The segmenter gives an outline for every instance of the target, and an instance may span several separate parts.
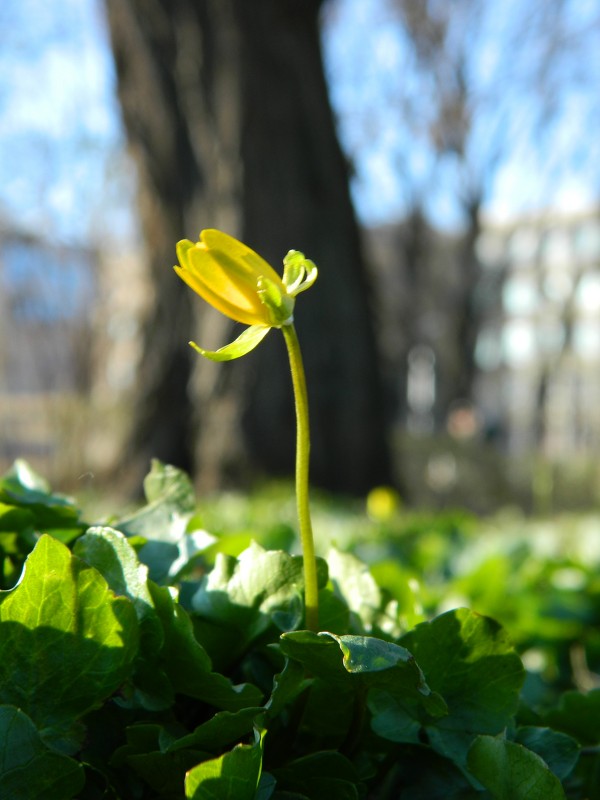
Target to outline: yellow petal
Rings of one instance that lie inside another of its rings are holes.
[[[278,327],[291,321],[294,304],[294,298],[282,279],[264,259],[243,243],[223,232],[213,229],[201,231],[200,241],[193,243],[188,240],[181,240],[177,246],[179,265],[175,268],[178,275],[202,298],[226,316],[248,325]]]
[[[187,255],[190,249],[195,248],[195,243],[189,240],[185,239],[178,242],[176,246],[177,259],[180,265],[184,268],[188,268],[188,260]]]
[[[273,268],[259,255],[248,246],[231,236],[221,231],[214,229],[205,229],[200,234],[200,239],[207,249],[215,254],[215,258],[222,263],[227,262],[233,270],[239,270],[248,276],[253,275],[257,281],[261,276],[268,279],[280,287],[281,291],[285,291],[281,278]]]
[[[177,274],[196,292],[207,302],[232,319],[249,325],[258,324],[269,324],[268,315],[260,300],[256,287],[242,281],[234,281],[205,248],[197,245],[186,252],[188,268],[175,267]]]

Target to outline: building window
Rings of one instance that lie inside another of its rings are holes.
[[[506,243],[505,239],[501,234],[490,231],[484,231],[478,237],[475,246],[476,254],[480,263],[484,268],[493,269],[500,268],[504,266],[506,259]]]
[[[574,248],[577,258],[583,261],[600,261],[600,220],[591,219],[583,223],[575,230],[574,239]]]
[[[597,360],[600,356],[600,322],[589,320],[580,320],[575,325],[573,331],[573,348],[576,354],[586,360]]]
[[[552,267],[571,268],[573,261],[573,256],[570,233],[567,228],[556,228],[547,232],[542,240],[541,250],[542,261],[545,267]]]
[[[537,345],[539,352],[547,356],[558,356],[564,348],[566,340],[566,332],[564,322],[559,318],[554,318],[547,315],[539,324],[537,331]]]
[[[516,230],[510,238],[508,248],[508,254],[510,262],[516,267],[528,266],[534,263],[538,254],[539,242],[539,234],[534,228],[524,227]]]
[[[530,363],[536,357],[536,334],[534,325],[530,322],[525,320],[514,320],[508,322],[504,327],[502,334],[502,346],[504,359],[508,366],[516,368],[524,366]]]
[[[501,340],[498,331],[495,327],[490,327],[482,329],[478,336],[475,351],[475,356],[476,362],[479,368],[484,371],[491,371],[501,367],[503,353]]]
[[[596,313],[600,311],[600,271],[590,271],[582,276],[577,288],[576,295],[576,299],[577,307],[583,312],[592,313]]]
[[[513,316],[530,314],[536,311],[539,305],[539,295],[536,283],[532,278],[521,276],[508,279],[503,288],[502,296],[504,308],[507,314]]]
[[[417,345],[411,349],[408,356],[407,399],[409,411],[408,428],[415,432],[430,432],[433,426],[433,412],[436,391],[435,386],[436,381],[435,368],[435,355],[431,347],[424,345]]]
[[[573,277],[569,270],[562,265],[562,267],[558,266],[552,268],[546,272],[543,281],[543,291],[546,298],[552,302],[562,304],[566,302],[573,292],[574,284]]]

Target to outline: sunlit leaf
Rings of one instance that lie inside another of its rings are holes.
[[[436,720],[422,720],[430,742],[437,751],[453,760],[460,765],[464,765],[467,751],[476,735],[483,733],[497,734],[510,724],[517,707],[520,689],[524,679],[524,668],[506,633],[497,622],[464,609],[458,609],[441,615],[430,622],[422,623],[402,638],[401,642],[412,654],[422,670],[429,687],[442,696],[448,708],[448,713]],[[405,729],[407,724],[406,715],[415,716],[413,709],[401,700],[396,700],[398,707],[398,725]],[[392,722],[387,719],[388,730]]]
[[[265,337],[271,329],[269,326],[257,325],[252,325],[244,330],[239,337],[232,342],[215,351],[209,351],[202,348],[192,341],[190,345],[201,355],[213,361],[219,362],[233,360],[243,356],[252,351]]]
[[[238,745],[232,750],[217,758],[203,762],[188,772],[185,781],[185,797],[189,800],[254,800],[261,774],[264,731],[257,731],[254,743],[249,745],[243,744]]]
[[[118,689],[131,672],[138,645],[138,623],[133,605],[127,598],[114,596],[100,573],[72,555],[66,547],[45,534],[28,558],[22,578],[14,589],[0,594],[0,702],[14,705],[26,712],[46,739],[58,739],[89,710],[97,707]]]
[[[504,739],[483,735],[476,738],[468,754],[468,769],[489,792],[494,800],[565,800],[565,794],[558,779],[539,756],[522,746]]]

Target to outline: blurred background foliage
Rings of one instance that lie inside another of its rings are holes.
[[[196,237],[201,227],[221,227],[262,252],[276,267],[289,247],[301,248],[320,266],[319,284],[298,308],[297,322],[307,363],[313,430],[313,477],[319,488],[363,496],[376,484],[393,486],[406,506],[440,509],[461,506],[483,514],[507,505],[541,513],[596,507],[600,480],[596,458],[600,440],[600,258],[598,91],[600,83],[600,4],[595,0],[513,0],[496,6],[476,0],[255,0],[59,0],[3,0],[0,17],[0,461],[4,469],[20,455],[65,489],[105,489],[126,495],[138,491],[152,456],[190,470],[203,493],[249,486],[257,479],[290,475],[293,455],[293,410],[283,347],[275,338],[246,360],[223,367],[201,362],[186,345],[191,337],[212,348],[227,340],[229,321],[218,319],[181,285],[171,271],[176,240]]]

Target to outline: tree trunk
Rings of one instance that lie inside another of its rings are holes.
[[[455,322],[452,339],[452,352],[449,358],[445,359],[439,375],[437,413],[438,425],[442,429],[446,424],[448,415],[456,404],[474,404],[474,392],[478,369],[475,355],[477,339],[481,325],[480,282],[481,276],[480,265],[476,250],[476,243],[481,230],[479,216],[482,203],[478,194],[466,203],[465,213],[467,224],[459,248],[459,282],[453,304]]]
[[[358,492],[390,478],[377,356],[358,231],[349,197],[346,165],[337,141],[323,73],[318,26],[319,0],[107,0],[124,119],[140,175],[144,232],[156,294],[155,308],[147,326],[139,388],[141,403],[132,440],[132,456],[143,461],[152,455],[190,467],[195,453],[200,483],[213,489],[250,468],[252,473],[289,474],[293,470],[294,412],[283,338],[275,330],[253,354],[233,364],[215,365],[198,358],[186,345],[192,337],[208,348],[225,343],[234,326],[204,306],[171,272],[175,242],[182,237],[196,238],[200,227],[217,227],[239,237],[260,252],[280,271],[282,258],[290,247],[303,250],[321,268],[317,286],[297,300],[296,323],[305,358],[312,420],[312,476],[317,484],[336,490]],[[192,331],[192,304],[198,320]]]

